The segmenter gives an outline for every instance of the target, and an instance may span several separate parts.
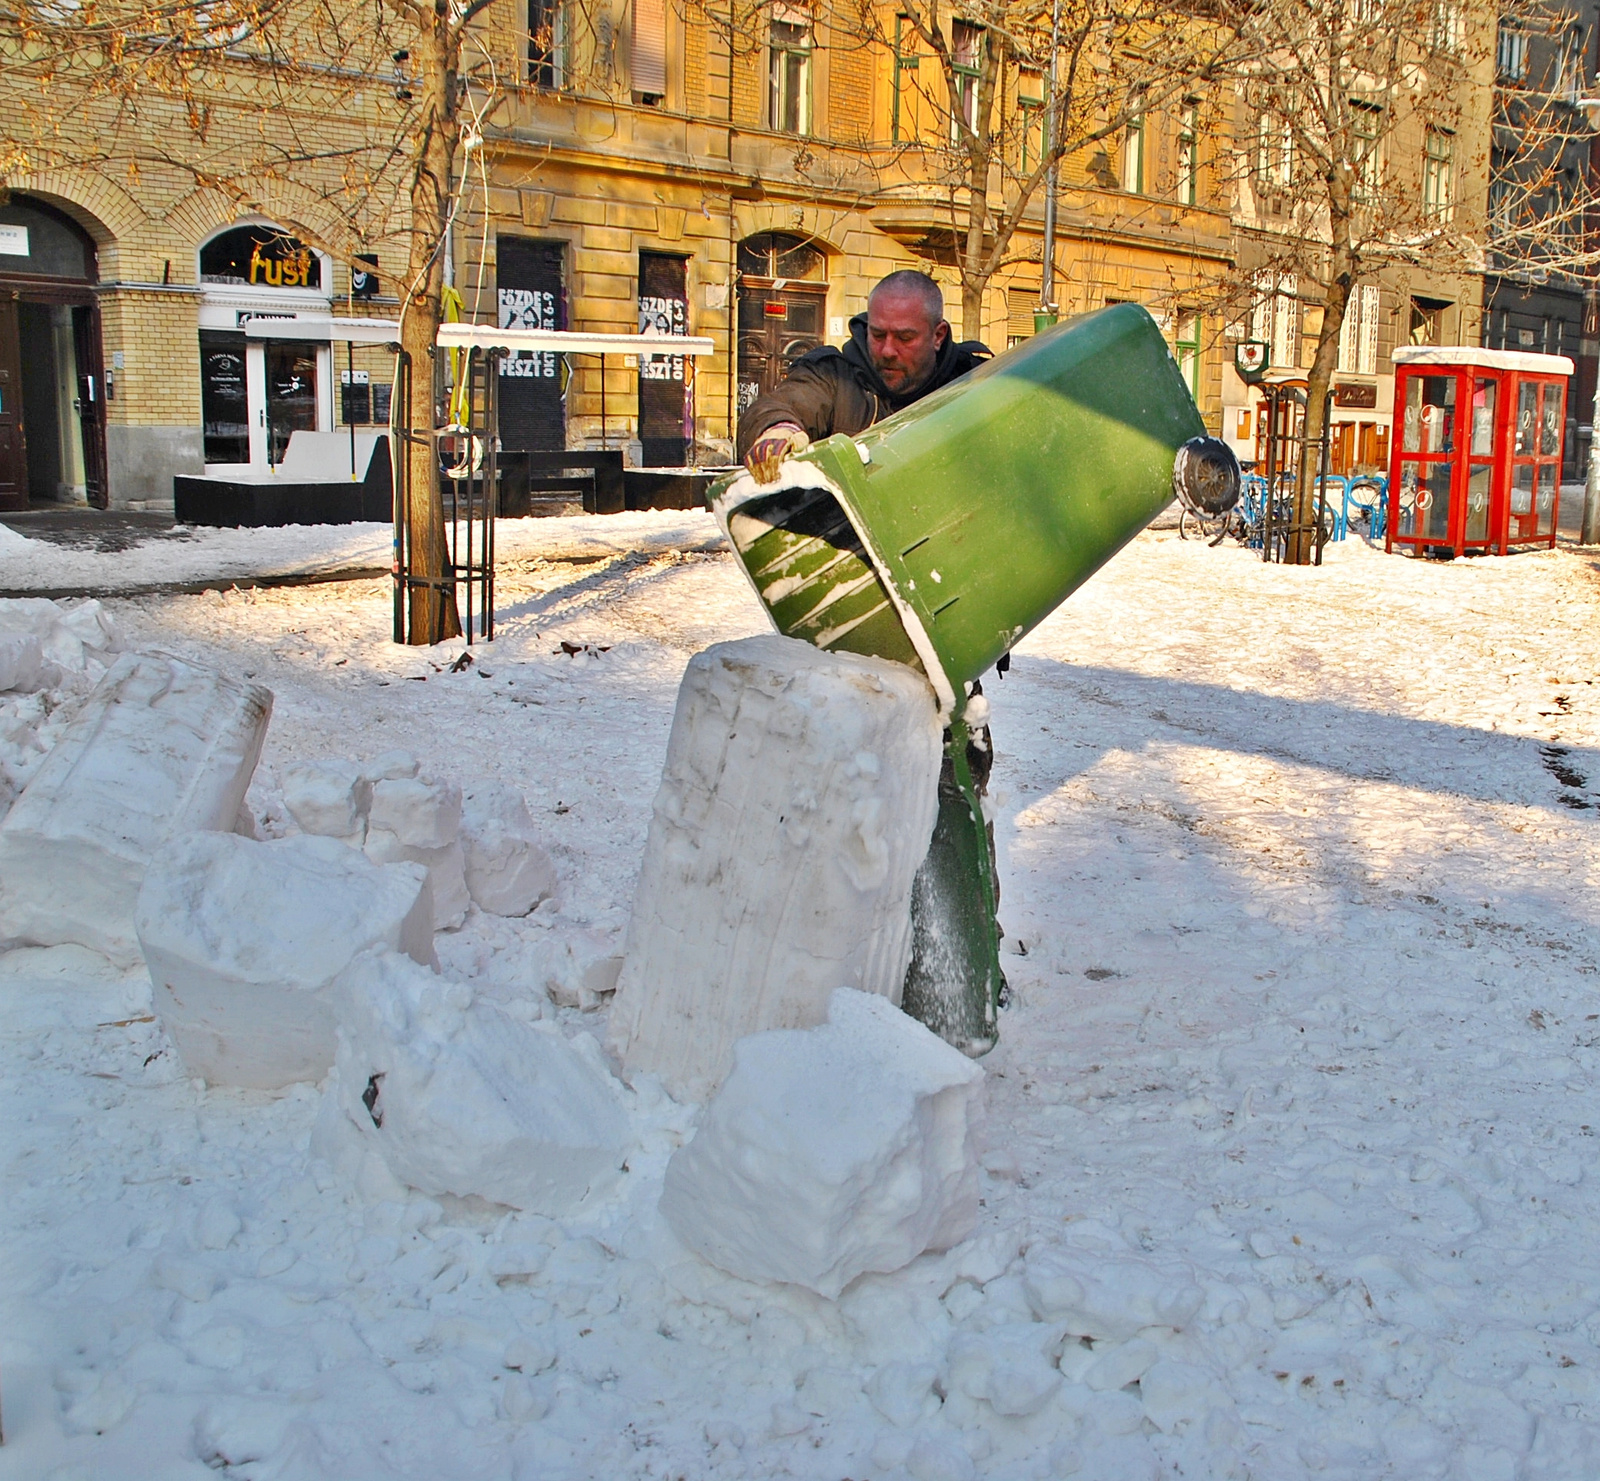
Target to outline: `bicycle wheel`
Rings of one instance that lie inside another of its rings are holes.
[[[1179,534],[1181,539],[1186,540],[1193,538],[1199,539],[1203,537],[1203,528],[1201,524],[1200,517],[1196,512],[1186,507],[1181,511],[1179,523]]]

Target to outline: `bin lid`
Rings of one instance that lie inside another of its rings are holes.
[[[1482,368],[1548,375],[1570,375],[1574,373],[1574,362],[1565,356],[1467,346],[1404,346],[1394,350],[1393,359],[1397,365],[1428,365]]]

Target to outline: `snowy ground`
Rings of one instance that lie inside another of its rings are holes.
[[[260,1481],[766,1477],[938,1481],[968,1477],[1554,1480],[1600,1475],[1600,1244],[1596,1240],[1600,969],[1595,557],[1569,551],[1444,564],[1388,558],[1349,541],[1322,571],[1283,569],[1155,533],[1141,538],[1021,646],[1010,678],[990,685],[1012,1003],[990,1059],[984,1225],[967,1247],[855,1285],[836,1303],[726,1278],[678,1249],[653,1215],[664,1160],[693,1113],[658,1105],[620,1197],[568,1225],[425,1199],[368,1204],[306,1156],[318,1094],[208,1091],[184,1079],[149,1012],[149,987],[70,947],[0,957],[0,1378],[7,1436],[0,1478],[111,1481],[224,1474]],[[560,523],[646,549],[545,561],[526,521],[502,570],[500,636],[465,673],[443,671],[455,654],[393,648],[383,583],[111,602],[127,635],[266,682],[278,701],[252,803],[279,828],[273,771],[290,759],[412,748],[442,775],[516,782],[545,830],[565,877],[560,911],[438,938],[445,967],[501,995],[526,990],[528,960],[562,940],[619,945],[679,677],[691,651],[766,624],[702,516]],[[1090,1347],[1035,1318],[1040,1276],[1054,1261],[1100,1281],[1111,1332]],[[1179,1330],[1144,1325],[1194,1285],[1204,1299]],[[603,1033],[601,1015],[562,1010],[567,1031]]]

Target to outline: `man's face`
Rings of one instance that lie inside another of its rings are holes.
[[[914,390],[932,375],[939,350],[949,335],[949,324],[944,321],[932,322],[921,298],[917,294],[889,291],[877,292],[869,301],[867,339],[871,362],[888,390],[898,395]]]

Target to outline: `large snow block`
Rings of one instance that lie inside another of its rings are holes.
[[[465,880],[473,902],[483,911],[507,917],[524,916],[555,890],[555,872],[551,858],[540,842],[523,797],[511,788],[497,782],[478,782],[464,790],[461,833],[465,859]]]
[[[764,636],[714,646],[692,659],[681,684],[662,782],[655,803],[611,1023],[611,1046],[629,1072],[655,1072],[675,1097],[699,1100],[722,1082],[735,1041],[754,1031],[813,1027],[825,1020],[830,992],[843,984],[899,1001],[910,948],[910,893],[934,825],[941,733],[933,691],[922,676],[896,662],[823,651],[791,638]]]
[[[254,772],[271,712],[271,692],[165,655],[129,653],[116,660],[0,826],[0,935],[39,945],[80,943],[131,966],[140,960],[132,913],[149,859],[171,837],[194,830],[232,830]]]
[[[511,1207],[559,1217],[605,1194],[617,1184],[631,1141],[617,1083],[608,1073],[596,1040],[584,1034],[569,1042],[553,1024],[521,1022],[488,1003],[474,1001],[470,987],[438,976],[395,954],[374,952],[358,958],[339,979],[338,1062],[326,1093],[400,1181],[428,1194],[473,1195]]]
[[[983,1070],[881,997],[840,988],[833,994],[826,1026],[806,1031],[772,1031],[739,1042],[727,1081],[706,1109],[694,1139],[674,1154],[667,1170],[659,1209],[678,1237],[712,1263],[744,1279],[795,1283],[831,1299],[860,1274],[898,1270],[925,1251],[949,1248],[968,1236],[977,1221]]]
[[[264,1088],[321,1079],[333,1063],[335,1046],[334,980],[359,952],[376,946],[406,952],[419,963],[432,964],[432,904],[426,871],[416,864],[378,865],[337,840],[303,835],[262,843],[238,835],[207,832],[176,838],[151,862],[138,897],[135,923],[153,983],[155,1007],[188,1070],[212,1083]]]

